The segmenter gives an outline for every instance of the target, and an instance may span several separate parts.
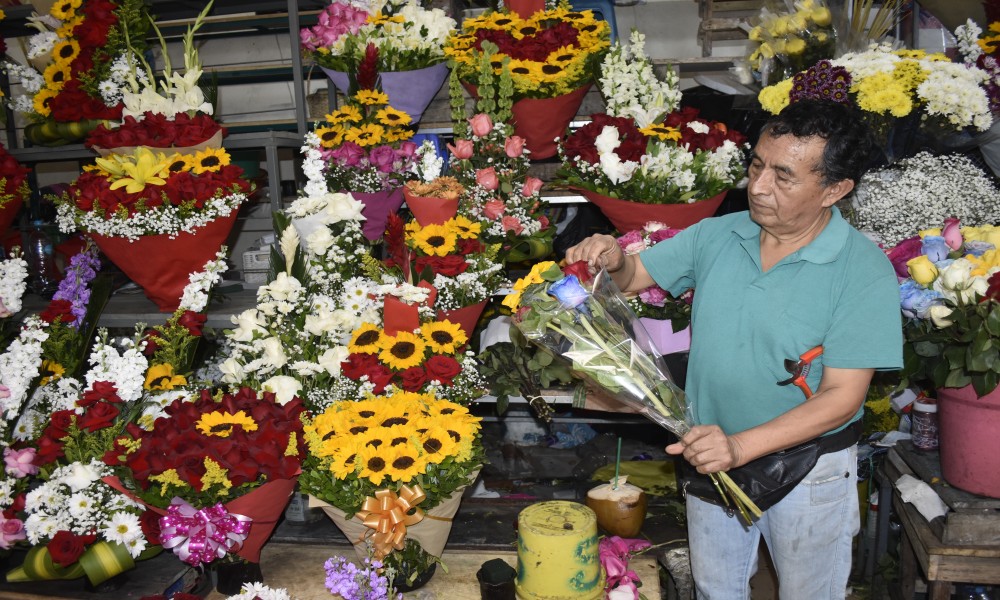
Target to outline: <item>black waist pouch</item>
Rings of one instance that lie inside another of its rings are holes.
[[[726,471],[730,477],[757,506],[761,511],[765,511],[786,496],[816,465],[821,455],[845,449],[857,443],[862,433],[862,426],[859,419],[838,432],[815,439],[797,446],[761,457],[742,466]],[[682,488],[685,494],[691,494],[703,500],[726,507],[725,502],[708,476],[695,471],[684,477]]]

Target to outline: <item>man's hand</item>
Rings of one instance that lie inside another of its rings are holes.
[[[677,443],[669,445],[665,449],[668,454],[676,455],[682,454],[685,459],[701,473],[709,474],[730,469],[741,465],[742,450],[738,442],[735,438],[727,436],[716,424],[705,426],[695,426]]]
[[[570,264],[580,261],[586,261],[592,272],[597,272],[603,265],[610,274],[623,268],[625,260],[624,253],[613,236],[600,234],[596,234],[583,240],[578,244],[568,249],[566,253],[566,262]]]

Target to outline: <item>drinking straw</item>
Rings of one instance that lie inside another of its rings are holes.
[[[619,436],[617,440],[617,449],[615,467],[615,476],[614,481],[613,490],[618,490],[618,485],[619,471],[621,459],[621,437]]]

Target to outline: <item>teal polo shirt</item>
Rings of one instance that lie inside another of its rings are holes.
[[[640,260],[656,282],[675,296],[693,287],[692,336],[686,387],[696,424],[717,424],[729,435],[769,421],[805,401],[804,392],[794,385],[776,385],[791,376],[784,367],[785,359],[797,360],[801,354],[820,344],[825,352],[813,362],[806,381],[814,392],[818,389],[825,364],[837,368],[899,369],[902,365],[902,332],[897,279],[892,266],[882,251],[843,219],[834,207],[831,220],[815,240],[764,272],[761,267],[759,240],[761,229],[745,212],[707,219],[640,253]]]

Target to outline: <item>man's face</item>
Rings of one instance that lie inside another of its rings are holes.
[[[801,138],[788,134],[776,138],[766,133],[761,138],[753,152],[749,172],[748,198],[751,218],[766,231],[779,234],[790,235],[807,230],[822,218],[823,212],[852,189],[853,185],[849,179],[824,187],[819,169],[826,141],[818,137]]]

